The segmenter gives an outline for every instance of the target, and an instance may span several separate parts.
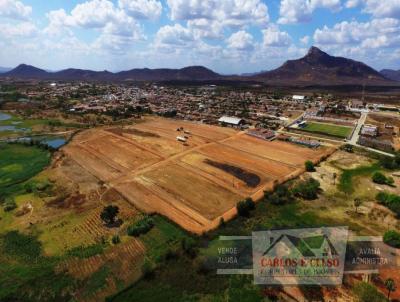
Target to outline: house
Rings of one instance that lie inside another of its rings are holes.
[[[362,127],[361,131],[361,135],[365,136],[376,137],[378,134],[378,127],[374,125],[366,124]]]
[[[293,100],[298,101],[304,101],[305,100],[305,96],[299,95],[293,95],[292,98]]]
[[[251,136],[266,140],[273,140],[271,139],[275,138],[275,132],[271,130],[261,128],[259,129],[248,130],[246,134],[250,136]]]
[[[244,125],[245,123],[246,122],[242,119],[234,117],[223,116],[217,121],[221,124],[224,124],[233,127],[240,127]]]

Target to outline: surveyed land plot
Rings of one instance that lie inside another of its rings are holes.
[[[233,129],[158,118],[150,118],[141,123],[131,126],[95,129],[87,131],[75,137],[73,141],[62,150],[91,174],[115,189],[137,208],[148,213],[158,213],[164,215],[191,232],[200,233],[217,227],[221,218],[230,219],[235,215],[237,202],[249,196],[255,199],[262,198],[264,190],[271,190],[276,185],[303,173],[305,160],[319,161],[334,151],[325,147],[311,149],[284,142],[270,142],[248,136]],[[186,142],[177,142],[177,136],[186,137]]]

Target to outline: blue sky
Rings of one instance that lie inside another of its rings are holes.
[[[206,0],[76,0],[70,1],[54,0],[50,1],[34,0],[0,0],[0,66],[13,67],[21,63],[25,63],[51,70],[57,70],[70,67],[114,71],[145,67],[154,68],[178,68],[190,65],[203,65],[223,74],[253,72],[277,67],[287,60],[303,56],[311,45],[315,45],[333,55],[344,56],[363,61],[376,69],[389,68],[400,69],[400,0]]]

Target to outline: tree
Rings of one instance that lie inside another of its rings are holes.
[[[388,278],[390,279],[385,280],[385,286],[388,291],[388,293],[387,297],[390,301],[390,295],[392,291],[393,293],[396,289],[397,288],[395,283],[393,279],[392,278]]]
[[[362,202],[359,198],[355,198],[354,201],[354,206],[356,210],[356,213],[358,213],[358,208],[362,203]]]
[[[277,205],[286,204],[291,202],[294,200],[293,195],[291,191],[288,187],[287,185],[278,185],[273,193],[267,192],[264,193],[264,196],[265,200],[275,205]]]
[[[112,243],[115,245],[121,242],[120,237],[118,235],[114,235],[112,238]]]
[[[14,199],[15,198],[8,197],[10,198],[6,198],[3,205],[4,211],[7,212],[11,211],[17,208],[17,205]]]
[[[318,193],[320,189],[320,183],[316,180],[312,178],[311,178],[306,181],[302,181],[297,184],[293,190],[294,195],[298,196],[304,199],[311,200],[315,199],[318,197]]]
[[[305,168],[307,172],[314,172],[315,170],[315,168],[313,162],[308,160],[308,161],[305,162]]]
[[[249,216],[251,211],[255,209],[255,205],[254,201],[250,198],[246,198],[245,200],[238,202],[237,206],[236,207],[239,215],[244,217],[248,217]]]
[[[400,233],[396,231],[392,230],[386,231],[383,237],[383,241],[390,246],[396,248],[400,248]]]
[[[386,184],[387,180],[386,176],[380,172],[375,172],[372,177],[373,182],[379,184]]]
[[[110,225],[114,223],[117,216],[119,212],[119,210],[118,206],[109,205],[109,206],[104,207],[103,211],[101,212],[100,217],[105,223]]]

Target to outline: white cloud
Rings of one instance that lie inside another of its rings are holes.
[[[263,45],[267,47],[281,47],[288,46],[291,44],[292,40],[290,36],[287,32],[281,31],[279,29],[276,25],[272,25],[267,28],[268,29],[262,30],[263,34]]]
[[[362,0],[348,0],[346,3],[346,8],[354,8],[359,6],[362,2]]]
[[[300,37],[300,42],[305,45],[309,44],[310,40],[310,36],[306,36],[308,35],[305,36],[301,38]]]
[[[365,7],[364,11],[371,14],[375,17],[379,17],[398,18],[400,19],[400,0],[364,0],[365,2]]]
[[[219,22],[225,26],[240,27],[249,24],[265,25],[269,21],[268,8],[264,3],[259,0],[177,0],[167,0],[172,20],[194,20],[199,19],[214,20]]]
[[[136,19],[157,19],[161,16],[162,10],[162,5],[160,1],[154,0],[119,0],[119,7],[125,11],[128,15]]]
[[[219,22],[214,20],[202,19],[196,19],[192,20],[189,20],[187,23],[188,28],[192,30],[195,35],[195,36],[203,38],[218,39],[223,39],[223,25]]]
[[[114,5],[111,1],[105,0],[93,0],[79,4],[71,11],[71,15],[67,17],[66,22],[67,25],[79,26],[85,28],[102,28],[108,23],[116,20],[119,13],[115,9]]]
[[[15,24],[0,24],[0,37],[5,38],[32,38],[37,35],[39,31],[38,30],[36,26],[32,23],[28,22],[21,22],[23,23]]]
[[[373,48],[392,47],[399,46],[400,38],[400,21],[392,18],[386,18],[384,19],[374,19],[369,22],[359,22],[355,21],[349,22],[345,21],[337,24],[332,28],[325,26],[321,29],[317,29],[314,34],[314,39],[317,44],[326,45],[355,45],[360,46],[363,48]]]
[[[22,2],[13,0],[0,0],[0,17],[5,17],[15,19],[19,19],[24,20],[28,19],[32,12],[32,7],[24,5]]]
[[[195,40],[192,32],[188,29],[179,24],[172,25],[174,26],[168,25],[160,28],[157,33],[155,39],[155,45],[158,47],[189,47]]]
[[[68,15],[64,9],[49,12],[47,16],[50,22],[44,32],[51,35],[65,35],[73,37],[72,29],[77,27],[89,29],[94,29],[100,31],[100,35],[93,44],[94,49],[101,50],[101,49],[115,53],[120,53],[127,49],[132,47],[136,41],[145,39],[142,28],[136,20],[126,14],[125,10],[115,7],[111,1],[105,0],[92,0],[77,5]],[[143,7],[143,12],[149,7]],[[132,14],[133,5],[130,11]],[[120,6],[124,5],[121,1]]]
[[[254,49],[254,41],[253,36],[245,31],[241,30],[233,34],[227,39],[228,47],[229,48],[241,51],[250,51]]]
[[[311,21],[313,12],[319,8],[326,8],[332,11],[337,11],[341,9],[341,0],[282,0],[280,6],[280,17],[277,23],[284,24],[303,23]]]

